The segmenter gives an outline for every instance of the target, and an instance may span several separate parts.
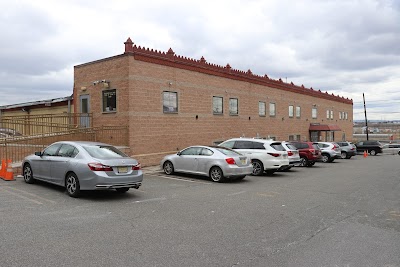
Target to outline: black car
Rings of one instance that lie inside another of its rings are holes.
[[[360,141],[355,144],[357,148],[357,152],[362,152],[366,151],[371,155],[375,155],[383,152],[382,151],[383,145],[378,141],[368,140],[366,141]]]

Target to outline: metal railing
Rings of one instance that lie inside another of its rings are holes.
[[[88,128],[92,127],[92,113],[65,113],[61,114],[55,114],[33,115],[9,116],[0,116],[0,133],[3,133],[3,137],[8,131],[13,131],[17,135],[21,135],[25,136],[65,131],[73,129]]]
[[[12,162],[18,162],[23,161],[24,157],[37,151],[40,151],[49,145],[57,141],[94,141],[107,143],[116,146],[123,147],[127,153],[130,153],[126,149],[129,149],[128,130],[128,126],[121,126],[117,127],[111,126],[102,126],[104,127],[69,129],[70,130],[26,136],[12,136],[4,138],[0,138],[0,159],[11,159]]]

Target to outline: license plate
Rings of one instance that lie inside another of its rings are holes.
[[[128,171],[128,167],[118,167],[118,173],[127,173]]]

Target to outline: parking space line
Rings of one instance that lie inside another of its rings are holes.
[[[166,198],[164,197],[162,198],[156,198],[150,199],[140,200],[132,202],[133,203],[141,203],[148,202],[159,201],[166,200]]]
[[[160,175],[154,175],[154,176],[168,179],[175,180],[190,182],[194,183],[207,184],[213,184],[210,182],[200,182],[202,181],[191,180],[183,178],[176,178],[168,176]]]
[[[9,190],[5,190],[3,186],[3,188],[0,187],[0,190],[3,191],[4,191],[14,196],[16,196],[25,200],[31,201],[32,202],[36,204],[42,205],[43,203],[30,198],[24,196],[10,191]]]
[[[245,193],[247,191],[239,191],[241,192],[237,192],[226,195],[228,196],[233,196]]]
[[[38,198],[42,200],[47,201],[53,204],[54,204],[58,203],[52,200],[48,199],[47,199],[32,193],[30,193],[26,191],[11,187],[7,187],[13,190],[18,191],[25,194],[32,196],[36,198]]]

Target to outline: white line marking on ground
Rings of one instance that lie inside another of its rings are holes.
[[[155,198],[151,199],[147,199],[143,200],[135,201],[132,203],[141,203],[148,202],[159,201],[166,200],[166,198]]]
[[[191,180],[183,178],[176,178],[167,176],[159,175],[154,175],[154,176],[168,179],[182,181],[190,182],[194,183],[207,184],[212,184],[209,182],[204,182],[193,180]]]
[[[10,194],[21,198],[32,202],[40,205],[44,203],[42,203],[40,202],[30,198],[17,194],[8,190],[3,189],[5,188],[0,188],[0,190],[4,191]]]
[[[247,191],[239,191],[241,192],[237,192],[226,195],[228,196],[233,196],[245,193]]]
[[[26,191],[18,189],[11,187],[7,187],[13,190],[21,192],[28,195],[32,196],[36,198],[38,198],[42,200],[47,201],[53,204],[54,204],[58,203],[52,200],[48,199],[47,199],[32,193],[30,193]]]

